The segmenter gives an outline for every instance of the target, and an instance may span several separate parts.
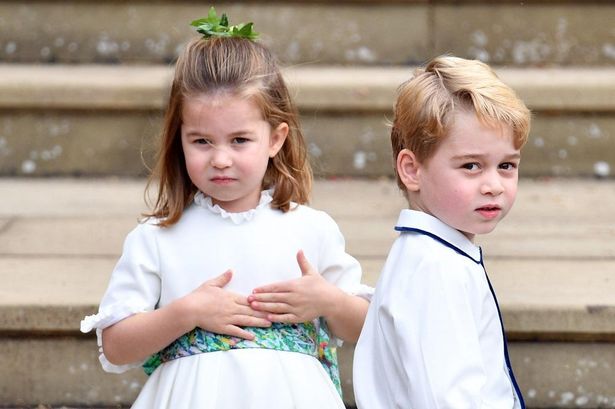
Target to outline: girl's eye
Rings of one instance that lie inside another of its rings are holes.
[[[194,140],[194,143],[203,145],[207,145],[210,144],[210,141],[206,139],[202,138],[199,138]]]
[[[462,168],[465,169],[472,171],[478,170],[479,168],[479,164],[477,163],[467,163],[462,165]]]
[[[237,137],[233,139],[233,142],[236,144],[243,144],[249,141],[249,139],[244,137]]]

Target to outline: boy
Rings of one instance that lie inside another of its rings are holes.
[[[401,234],[393,245],[380,277],[355,353],[354,364],[354,388],[358,407],[366,409],[393,408],[524,408],[523,400],[510,366],[504,333],[497,303],[484,269],[481,249],[472,243],[474,236],[491,232],[510,209],[516,196],[520,150],[528,138],[530,113],[512,90],[500,81],[489,67],[481,62],[443,56],[433,60],[399,88],[391,137],[398,184],[407,198],[410,209],[402,210],[396,228]]]

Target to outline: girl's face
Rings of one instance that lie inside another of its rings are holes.
[[[489,127],[481,123],[474,113],[461,111],[456,113],[449,135],[443,140],[433,156],[420,166],[418,172],[419,182],[416,207],[438,218],[450,226],[460,231],[472,240],[475,234],[484,234],[492,231],[500,220],[504,218],[512,206],[516,197],[520,156],[520,151],[514,147],[512,129],[508,127]]]
[[[185,98],[182,115],[181,140],[188,174],[193,184],[216,204],[229,212],[242,212],[253,208],[258,204],[263,180],[269,160],[277,154],[285,141],[288,131],[288,125],[284,122],[274,129],[263,119],[260,109],[251,98],[229,95],[215,96],[203,95]]]

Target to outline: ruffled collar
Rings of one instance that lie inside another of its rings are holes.
[[[252,220],[252,219],[259,210],[269,205],[273,199],[272,195],[273,189],[261,191],[259,203],[255,208],[242,212],[234,213],[228,212],[216,204],[213,204],[211,197],[205,196],[202,192],[198,191],[195,195],[194,200],[195,204],[212,212],[212,213],[220,215],[223,219],[230,219],[234,224],[238,224]]]

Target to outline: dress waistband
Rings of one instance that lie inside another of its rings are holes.
[[[144,372],[149,376],[160,365],[171,360],[202,353],[240,349],[258,348],[301,353],[313,356],[318,359],[333,382],[340,395],[342,395],[337,358],[336,347],[331,345],[328,329],[324,320],[320,319],[317,325],[313,322],[294,324],[273,323],[270,327],[265,328],[255,327],[244,327],[246,331],[254,334],[255,338],[251,340],[210,332],[197,327],[179,338],[162,350],[148,358],[143,365]]]

